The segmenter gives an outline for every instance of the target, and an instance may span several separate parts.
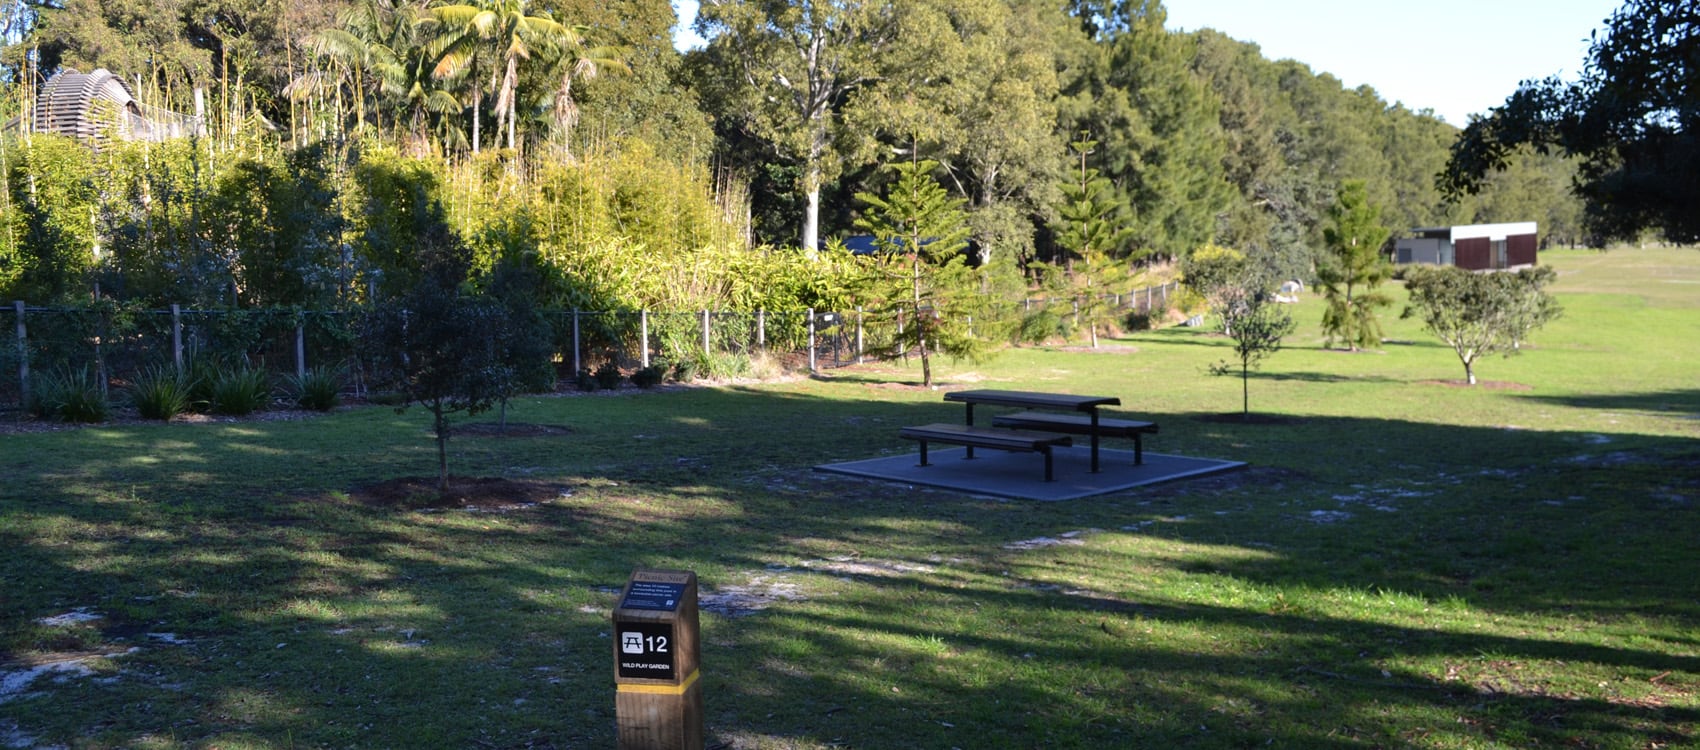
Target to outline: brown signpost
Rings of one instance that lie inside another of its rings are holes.
[[[697,604],[697,580],[695,572],[672,570],[636,570],[632,574],[613,613],[618,750],[701,750],[704,746],[702,697],[699,668],[699,622]]]

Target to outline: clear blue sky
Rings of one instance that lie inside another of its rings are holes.
[[[1169,29],[1214,28],[1234,38],[1259,44],[1268,59],[1297,59],[1318,72],[1331,73],[1349,87],[1369,84],[1388,102],[1400,102],[1412,110],[1431,109],[1453,125],[1466,125],[1468,117],[1504,102],[1522,80],[1556,75],[1573,80],[1584,66],[1590,33],[1603,26],[1603,20],[1623,3],[1618,0],[1266,0],[1166,0]],[[675,41],[682,49],[702,43],[688,28],[697,8],[697,0],[673,0],[682,23]]]

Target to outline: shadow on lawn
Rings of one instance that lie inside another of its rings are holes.
[[[1589,436],[1316,416],[1279,428],[1203,422],[1193,413],[1150,414],[1165,429],[1147,449],[1252,461],[1249,480],[1190,483],[1050,505],[1000,501],[810,474],[813,464],[912,449],[895,436],[902,424],[960,419],[961,407],[730,388],[628,399],[542,400],[520,407],[573,427],[572,435],[522,441],[456,440],[455,472],[533,476],[558,481],[569,498],[495,516],[374,510],[339,497],[354,475],[420,473],[433,454],[413,420],[330,421],[309,448],[246,432],[90,431],[87,456],[24,476],[0,492],[0,538],[9,548],[0,576],[13,604],[0,617],[15,647],[34,619],[79,605],[191,641],[122,658],[124,673],[197,674],[192,689],[165,690],[142,679],[82,691],[53,727],[98,729],[115,745],[167,731],[179,739],[256,737],[315,745],[458,746],[608,746],[613,733],[607,607],[633,567],[697,568],[708,590],[785,570],[840,593],[781,605],[749,618],[706,617],[704,661],[710,731],[871,746],[898,724],[912,746],[1237,746],[1271,740],[1297,748],[1421,743],[1417,730],[1481,741],[1512,731],[1555,745],[1579,733],[1604,745],[1693,740],[1694,708],[1577,697],[1518,676],[1518,661],[1551,660],[1678,676],[1692,689],[1700,660],[1640,646],[1608,646],[1557,633],[1520,637],[1404,627],[1302,611],[1071,589],[1068,580],[1118,581],[1158,567],[1204,585],[1215,577],[1289,591],[1388,591],[1507,617],[1561,612],[1590,624],[1646,617],[1676,631],[1700,623],[1700,589],[1668,579],[1700,530],[1693,509],[1651,490],[1696,481],[1697,467],[1666,459],[1691,441],[1651,439],[1643,459],[1605,471],[1576,458],[1597,450]],[[1124,529],[1183,544],[1258,552],[1197,564],[1093,547],[1086,557],[1012,551],[1005,544],[1082,529]],[[832,558],[906,560],[932,572],[833,576],[791,566]],[[1260,633],[1268,648],[1215,654],[1200,640],[1147,638],[1140,622],[1172,632]],[[1390,656],[1426,656],[1476,672],[1457,680],[1381,667]],[[1347,514],[1339,523],[1315,523],[1314,511]],[[311,471],[339,453],[354,465]],[[9,705],[24,711],[52,696]]]
[[[1685,414],[1700,420],[1700,389],[1675,389],[1648,393],[1626,394],[1588,394],[1561,396],[1543,395],[1526,395],[1521,398],[1557,405],[1578,408],[1642,412],[1652,414]]]

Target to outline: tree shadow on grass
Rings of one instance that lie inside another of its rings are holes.
[[[1578,408],[1642,412],[1640,413],[1687,415],[1700,419],[1700,389],[1672,389],[1645,393],[1626,394],[1529,395],[1524,398],[1544,403]]]
[[[1251,481],[1199,481],[1060,504],[1011,502],[812,474],[812,464],[903,449],[896,425],[959,417],[961,407],[732,388],[628,399],[546,400],[524,406],[530,420],[572,426],[571,436],[452,442],[456,472],[538,480],[563,489],[554,499],[497,513],[370,507],[347,493],[356,480],[420,473],[433,457],[416,421],[331,419],[302,442],[274,426],[186,433],[163,428],[89,431],[83,439],[45,437],[55,449],[18,464],[0,499],[7,642],[35,649],[33,619],[84,604],[200,644],[150,646],[117,662],[118,687],[79,682],[9,705],[44,742],[130,744],[167,731],[184,742],[270,741],[343,746],[608,746],[613,733],[608,607],[633,567],[697,569],[707,590],[785,575],[807,594],[747,618],[705,617],[704,677],[710,733],[723,738],[791,738],[795,745],[946,746],[1353,747],[1421,742],[1423,731],[1463,745],[1510,738],[1625,746],[1693,740],[1700,663],[1666,638],[1700,623],[1700,589],[1673,577],[1700,528],[1692,508],[1657,492],[1695,479],[1700,468],[1671,461],[1692,441],[1649,437],[1639,461],[1604,471],[1572,460],[1589,445],[1586,435],[1311,416],[1267,439],[1268,428],[1157,412],[1163,450],[1252,461]],[[1530,676],[1523,664],[1563,661],[1623,672],[1623,680],[1664,686],[1632,700]],[[1414,601],[1479,617],[1491,634],[1443,620],[1413,625],[1381,611]],[[1013,541],[1076,538],[1080,547],[1011,550]],[[858,561],[878,575],[801,563]],[[1320,601],[1367,596],[1343,616]],[[1502,623],[1529,620],[1527,635]],[[1559,620],[1576,632],[1540,629]]]

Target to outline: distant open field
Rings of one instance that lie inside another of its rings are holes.
[[[900,425],[959,420],[962,408],[919,386],[918,362],[866,365],[783,382],[523,398],[508,419],[555,429],[458,436],[451,444],[454,473],[516,480],[532,494],[480,509],[371,498],[367,485],[435,471],[427,414],[362,406],[326,416],[0,433],[0,746],[100,748],[607,748],[615,743],[609,609],[634,567],[688,568],[700,574],[705,600],[702,670],[710,748],[1355,748],[1694,747],[1700,740],[1700,250],[1548,251],[1565,312],[1515,357],[1482,360],[1472,389],[1451,350],[1390,309],[1382,350],[1355,354],[1321,349],[1319,300],[1293,306],[1301,327],[1251,380],[1252,424],[1239,423],[1240,380],[1207,374],[1230,344],[1205,328],[1173,328],[1107,340],[1097,352],[1076,345],[1008,350],[989,362],[944,365],[942,387],[1001,387],[1119,395],[1126,411],[1162,425],[1147,450],[1250,462],[1243,472],[1057,504],[990,499],[813,473],[814,464],[913,451],[896,433]]]

